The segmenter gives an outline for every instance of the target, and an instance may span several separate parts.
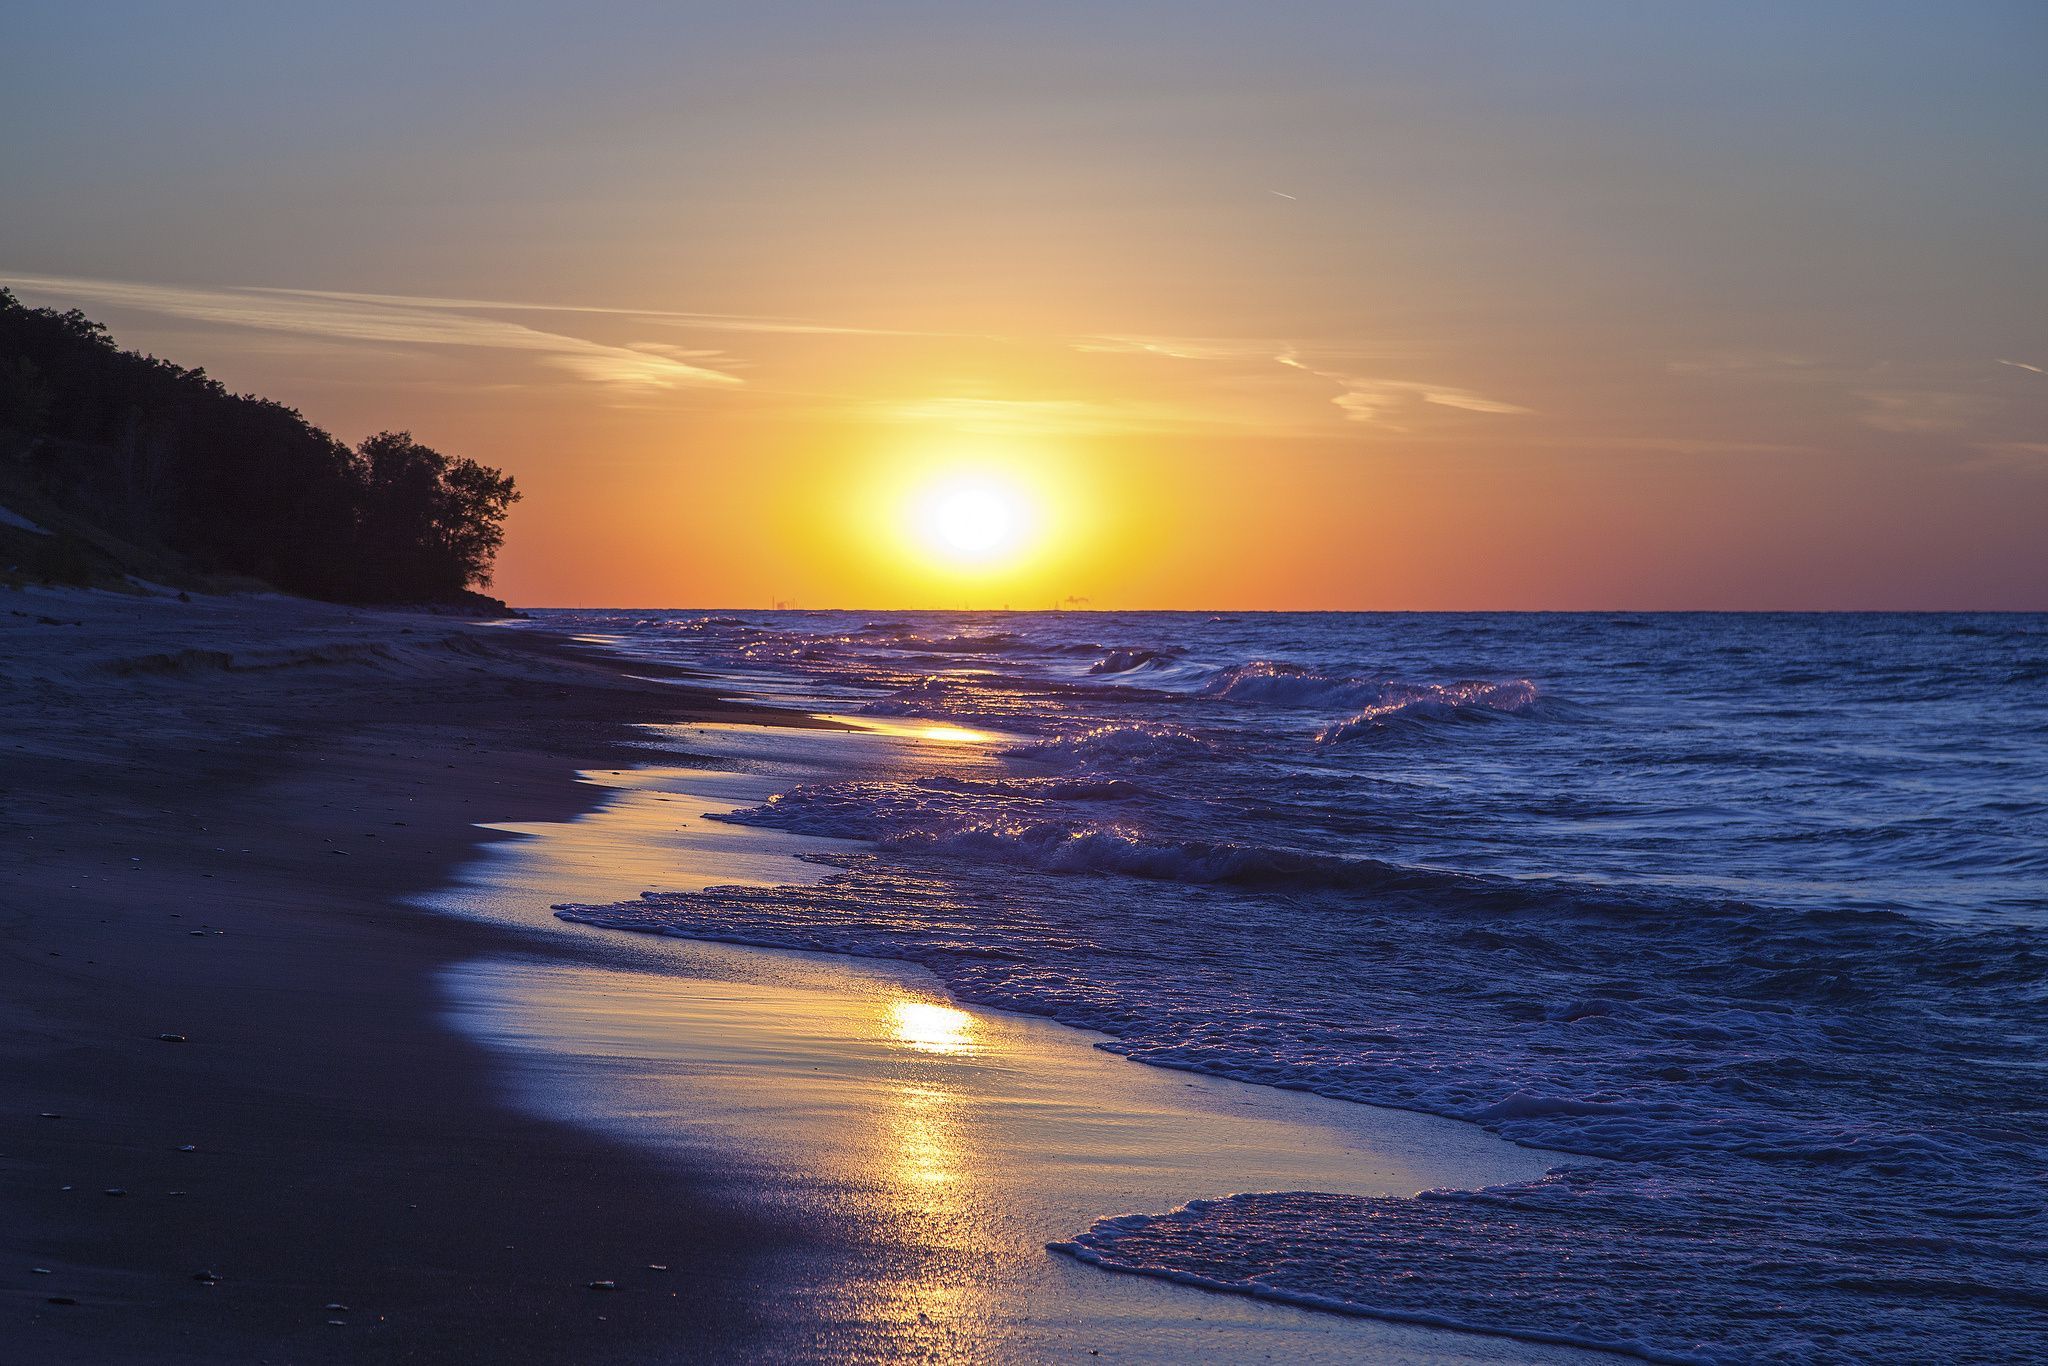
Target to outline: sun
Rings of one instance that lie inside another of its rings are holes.
[[[954,565],[962,567],[993,567],[1013,560],[1026,546],[1034,517],[1028,498],[1018,489],[989,476],[962,476],[939,481],[920,490],[911,501],[911,534],[925,552]]]
[[[999,550],[1011,536],[1014,520],[1012,507],[998,494],[989,488],[968,487],[946,492],[935,500],[931,508],[932,530],[938,542],[963,557],[980,558]]]

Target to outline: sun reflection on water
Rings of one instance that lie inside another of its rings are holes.
[[[952,723],[920,721],[897,721],[872,716],[829,713],[820,713],[824,719],[840,723],[858,731],[910,740],[920,740],[951,746],[973,747],[988,744],[998,738],[995,734]]]
[[[922,738],[944,743],[971,744],[983,742],[991,738],[985,734],[962,726],[946,724],[937,724],[923,727],[917,732]]]

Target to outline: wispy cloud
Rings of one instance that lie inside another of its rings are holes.
[[[402,300],[392,296],[352,296],[254,288],[187,287],[55,276],[13,275],[4,280],[19,290],[61,300],[135,309],[198,322],[346,341],[414,346],[483,348],[530,353],[541,362],[597,383],[640,390],[739,385],[737,376],[656,349],[612,345],[494,317],[478,317],[457,300]]]
[[[967,333],[870,327],[790,317],[573,304],[260,287],[249,287],[249,292],[386,305],[396,307],[485,312],[496,311],[598,315],[637,319],[685,328],[728,332],[833,336],[936,337],[981,335]]]
[[[1133,335],[1100,335],[1073,340],[1069,346],[1083,352],[1152,355],[1201,362],[1255,362],[1262,366],[1276,363],[1333,383],[1340,391],[1330,399],[1346,419],[1401,430],[1392,420],[1425,404],[1494,415],[1526,415],[1533,410],[1456,385],[1359,375],[1335,367],[1363,362],[1411,359],[1412,351],[1394,348],[1317,351],[1312,360],[1293,342],[1267,338],[1187,338]]]
[[[1630,453],[1717,456],[1805,455],[1814,453],[1817,448],[1809,444],[1698,437],[1643,436],[1594,436],[1540,441],[1533,444],[1541,447],[1576,451],[1611,450]]]
[[[1341,391],[1331,400],[1342,412],[1347,420],[1386,426],[1401,431],[1391,420],[1418,404],[1439,406],[1473,412],[1500,415],[1527,415],[1534,410],[1462,388],[1435,383],[1352,375],[1318,368],[1290,351],[1274,357],[1280,364],[1296,368],[1338,385]]]
[[[1986,413],[1990,405],[1980,396],[1937,390],[1916,389],[1912,390],[1862,390],[1856,395],[1866,406],[1856,417],[1864,425],[1880,431],[1907,434],[1919,434],[1957,431],[1971,425]]]
[[[2048,475],[2048,442],[2030,442],[2017,441],[1984,443],[1979,446],[1979,457],[1968,462],[1966,468],[1991,470],[2030,475]]]
[[[1828,363],[1821,358],[1799,353],[1764,350],[1723,350],[1697,354],[1668,361],[1664,367],[1671,374],[1697,376],[1778,374],[1787,372],[1810,371],[1826,367]]]
[[[1276,340],[1159,337],[1153,336],[1102,335],[1079,338],[1069,343],[1071,349],[1087,353],[1153,355],[1183,360],[1214,361],[1268,358],[1287,343]]]
[[[740,386],[747,361],[720,351],[686,348],[659,341],[604,342],[534,322],[581,316],[692,330],[833,337],[964,338],[1013,343],[1029,339],[962,333],[882,329],[795,318],[421,295],[248,286],[186,286],[51,275],[0,277],[27,294],[65,303],[139,310],[207,325],[361,348],[468,348],[525,353],[542,365],[608,388],[639,393]],[[1277,363],[1323,379],[1338,390],[1330,400],[1347,420],[1400,431],[1403,419],[1429,407],[1498,415],[1526,414],[1530,409],[1464,387],[1353,373],[1373,363],[1410,358],[1401,348],[1316,348],[1311,361],[1295,343],[1275,338],[1106,334],[1080,337],[1040,336],[1037,343],[1095,354],[1145,356],[1237,366],[1240,387]],[[1272,431],[1283,420],[1269,409],[1235,412],[1210,401],[974,396],[856,405],[882,419],[940,423],[964,432],[1075,435],[1246,426]]]
[[[972,397],[940,397],[876,405],[872,412],[886,420],[945,426],[961,433],[1015,436],[1092,436],[1118,432],[1176,430],[1210,425],[1208,421],[1181,407],[1140,402],[1069,399],[1003,399]]]

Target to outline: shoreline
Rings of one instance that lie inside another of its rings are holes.
[[[630,725],[667,719],[761,714],[668,684],[639,682],[560,638],[276,599],[200,599],[190,606],[96,594],[0,594],[0,779],[14,799],[0,814],[0,1012],[8,1024],[0,1089],[0,1217],[9,1340],[38,1361],[565,1360],[591,1354],[729,1355],[750,1339],[749,1309],[721,1290],[735,1262],[783,1246],[796,1232],[718,1204],[687,1173],[572,1126],[519,1116],[502,1105],[485,1052],[440,1021],[434,976],[459,959],[507,949],[574,961],[576,944],[420,912],[406,898],[444,888],[481,847],[505,837],[474,822],[569,819],[601,800],[577,770],[627,753]],[[593,1292],[629,1251],[640,1262],[671,1266],[670,1293],[657,1297]]]
[[[0,1006],[15,1042],[0,1089],[0,1204],[11,1334],[41,1361],[511,1361],[862,1357],[878,1351],[1105,1352],[1136,1360],[1280,1353],[1306,1359],[1502,1360],[1498,1340],[1339,1316],[1110,1274],[1046,1250],[1101,1215],[1227,1193],[1185,1126],[1237,1151],[1241,1179],[1269,1184],[1314,1169],[1323,1185],[1364,1178],[1347,1152],[1402,1190],[1486,1168],[1488,1140],[1444,1121],[1252,1087],[1246,1102],[1216,1084],[1095,1051],[1091,1035],[1037,1017],[948,1008],[1005,1043],[983,1075],[948,1082],[983,1154],[1051,1109],[1152,1135],[1113,1160],[1181,1174],[1104,1188],[1091,1139],[1069,1145],[1092,1170],[1061,1206],[1010,1169],[1060,1150],[1058,1143],[986,1159],[933,1248],[903,1231],[938,1216],[847,1169],[840,1114],[906,1084],[846,1017],[911,966],[848,960],[776,987],[775,954],[561,923],[545,898],[797,872],[777,836],[700,819],[704,806],[763,797],[762,764],[828,770],[858,750],[918,743],[917,731],[838,737],[834,723],[678,685],[690,676],[554,634],[272,600],[202,600],[192,605],[43,593],[32,612],[0,619],[0,661],[0,780],[33,799],[0,811]],[[707,1129],[735,1093],[679,1087],[673,1074],[736,1066],[717,1044],[807,1013],[832,1025],[802,1044],[838,1083],[753,1131]],[[585,1052],[578,1011],[612,1029],[635,1012],[603,1000],[639,1001],[645,1056]],[[734,744],[751,776],[661,766],[700,745]],[[655,1099],[631,1121],[607,1107],[615,1084]],[[954,1322],[943,1308],[971,1289],[982,1319]],[[577,989],[517,999],[550,976]],[[1053,1078],[1054,1092],[1019,1093],[1023,1076]],[[634,802],[670,805],[611,828]],[[1357,1123],[1295,1113],[1313,1100]],[[462,898],[498,899],[497,913],[465,913]],[[888,1318],[923,1295],[930,1314]],[[739,996],[701,1009],[692,992]],[[1084,1073],[1094,1088],[1054,1094]]]
[[[879,721],[850,734],[697,724],[656,744],[688,747],[690,766],[668,766],[652,746],[638,768],[589,774],[608,789],[603,805],[566,823],[521,825],[521,840],[487,849],[456,887],[424,903],[446,913],[553,928],[595,945],[605,961],[581,966],[495,956],[469,960],[444,973],[454,1023],[494,1047],[511,1102],[710,1169],[750,1205],[799,1212],[808,1237],[781,1275],[753,1292],[784,1305],[769,1345],[796,1359],[871,1359],[886,1355],[1042,1361],[1093,1353],[1134,1362],[1280,1359],[1476,1362],[1584,1360],[1581,1352],[1465,1330],[1202,1293],[1158,1279],[1113,1275],[1053,1252],[1105,1216],[1249,1190],[1311,1188],[1374,1196],[1533,1179],[1556,1160],[1456,1121],[1144,1064],[1103,1048],[1109,1035],[958,998],[937,974],[913,962],[616,927],[558,904],[564,887],[598,900],[739,883],[771,888],[820,879],[831,869],[798,859],[867,849],[717,819],[796,785],[952,761],[972,765],[1002,738]]]

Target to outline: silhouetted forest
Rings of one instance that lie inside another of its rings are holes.
[[[511,477],[473,461],[444,455],[400,432],[379,434],[352,449],[281,403],[231,392],[203,372],[118,348],[104,328],[75,310],[30,309],[0,288],[0,462],[43,503],[133,546],[170,551],[196,573],[251,577],[298,594],[352,602],[447,602],[488,583],[508,507],[519,497]]]

